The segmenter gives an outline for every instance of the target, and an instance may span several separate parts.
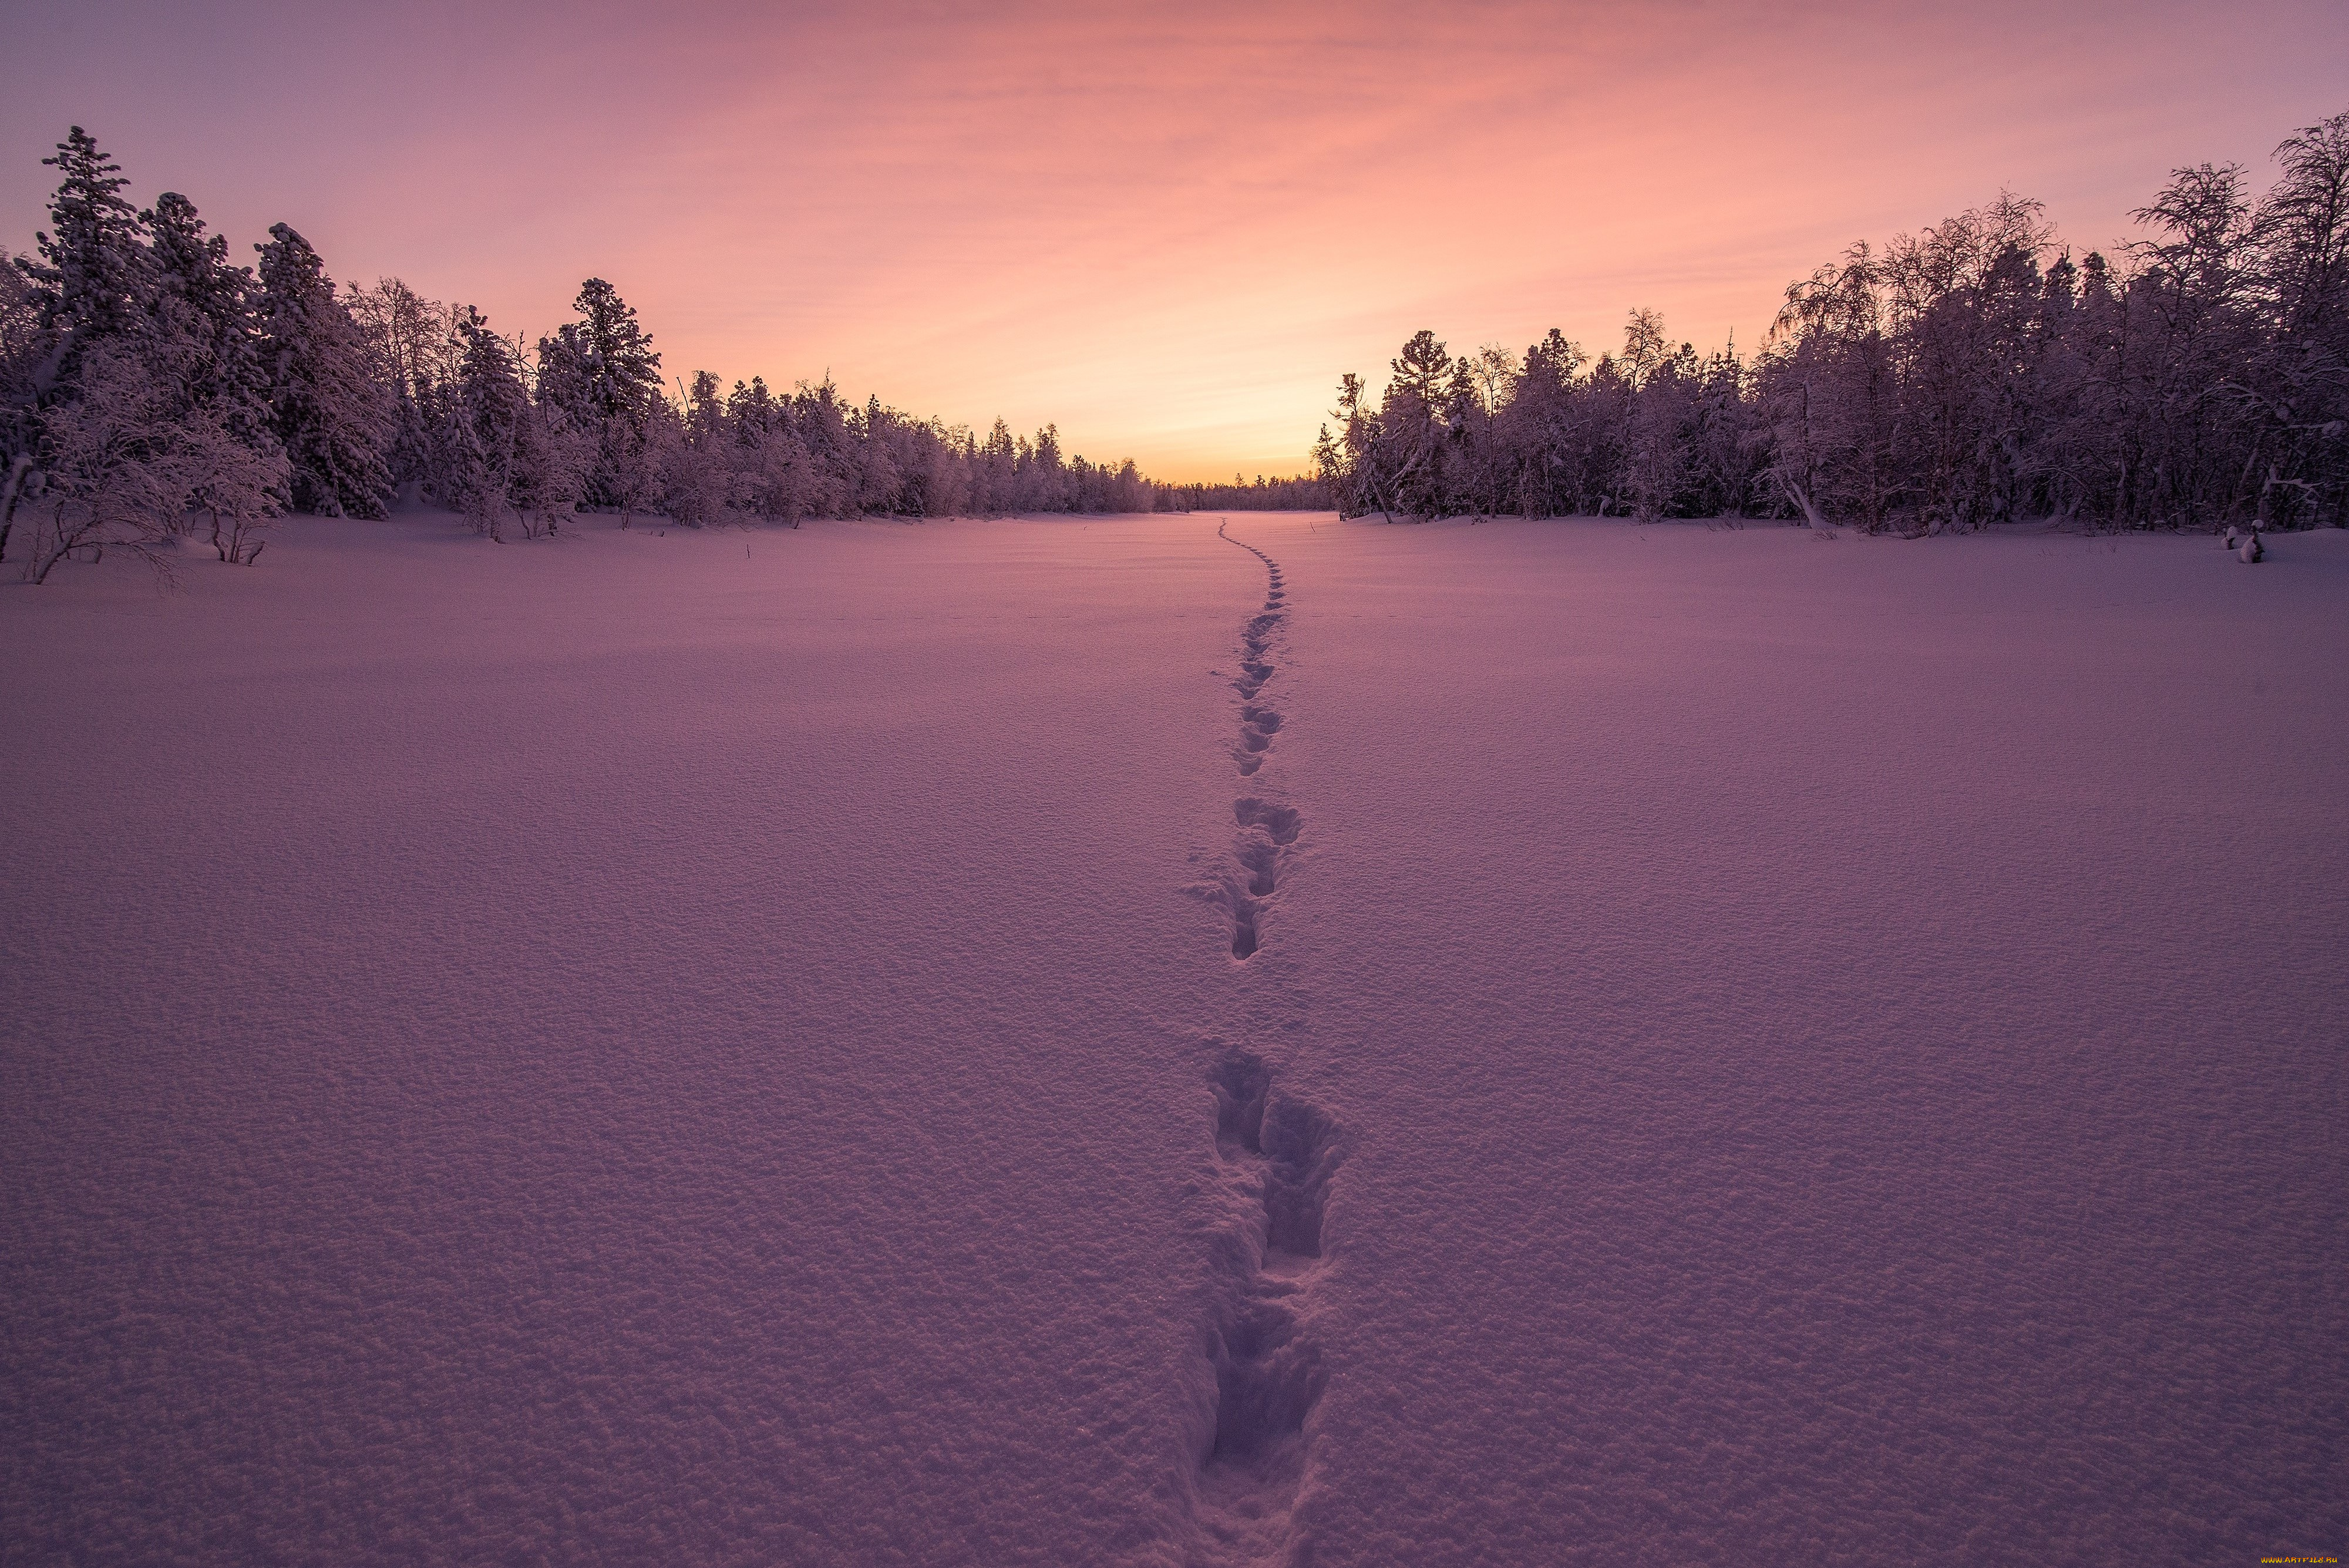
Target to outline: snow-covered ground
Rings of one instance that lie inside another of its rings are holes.
[[[2341,1142],[2349,1012],[2349,535],[2287,535],[2253,568],[2204,539],[2017,536],[1910,542],[1601,522],[1429,525],[1216,516],[813,524],[797,533],[617,532],[495,547],[436,517],[285,524],[254,570],[188,558],[175,594],[112,562],[0,591],[0,1127],[6,1280],[0,1556],[12,1563],[2222,1563],[2339,1547],[2349,1532],[2349,1168]]]

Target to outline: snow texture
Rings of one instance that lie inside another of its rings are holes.
[[[0,594],[5,1399],[0,1556],[11,1563],[1219,1563],[2233,1562],[2338,1547],[2349,1527],[2343,1081],[2349,933],[2349,536],[2273,535],[2260,574],[2196,539],[2000,536],[1919,541],[1582,522],[1406,526],[1272,514],[618,532],[499,548],[436,516],[285,525],[259,569],[188,562],[175,595],[110,562]]]

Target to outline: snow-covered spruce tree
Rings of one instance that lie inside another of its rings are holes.
[[[380,518],[394,490],[384,455],[396,431],[392,400],[365,336],[336,294],[314,248],[293,228],[279,223],[260,252],[261,321],[275,429],[290,462],[294,505],[312,514]]]
[[[1378,483],[1379,420],[1377,410],[1364,408],[1364,387],[1359,375],[1350,372],[1341,375],[1337,406],[1330,416],[1340,422],[1334,436],[1326,424],[1320,429],[1314,451],[1315,466],[1330,485],[1333,504],[1342,517],[1364,516],[1371,510],[1386,510],[1389,501]],[[1004,431],[999,419],[995,429]]]
[[[604,416],[603,400],[598,391],[596,370],[580,323],[566,323],[539,339],[535,347],[537,398],[543,402],[556,407],[578,421],[599,426]]]
[[[593,428],[582,428],[561,406],[532,399],[520,346],[492,331],[478,310],[468,307],[457,318],[457,333],[462,348],[445,396],[446,410],[434,432],[439,450],[432,465],[437,495],[467,516],[479,534],[501,543],[509,512],[528,539],[558,531],[561,519],[577,510],[595,460],[598,441]]]
[[[662,430],[659,444],[663,509],[674,523],[698,529],[733,520],[737,474],[731,463],[731,433],[715,375],[702,370],[684,393],[681,417],[672,429]]]
[[[1378,488],[1393,511],[1415,516],[1431,516],[1442,512],[1444,493],[1443,465],[1447,432],[1440,418],[1452,363],[1447,348],[1428,331],[1420,331],[1405,345],[1400,356],[1390,364],[1392,377],[1381,406]]]
[[[257,285],[249,270],[229,266],[225,239],[207,234],[194,204],[179,193],[167,192],[141,216],[150,238],[152,288],[141,332],[145,351],[158,373],[178,387],[181,409],[204,410],[243,443],[264,454],[281,450],[271,417],[268,377],[263,364],[261,337],[251,302]]]
[[[479,534],[502,543],[504,519],[522,477],[532,407],[512,346],[492,330],[477,309],[465,307],[456,325],[463,348],[444,420],[439,430],[438,483],[444,502],[465,515]]]
[[[1516,487],[1520,507],[1528,515],[1547,515],[1589,510],[1588,497],[1598,493],[1595,460],[1598,443],[1579,375],[1588,358],[1582,347],[1551,327],[1540,343],[1529,347],[1501,421],[1508,431],[1520,468]]]
[[[1743,519],[1756,493],[1755,446],[1744,396],[1744,369],[1733,343],[1705,358],[1696,378],[1691,413],[1690,493],[1694,515]]]
[[[636,315],[607,281],[591,277],[584,283],[574,307],[583,319],[578,325],[589,359],[593,390],[600,414],[612,416],[645,410],[661,394],[660,357],[636,321]]]
[[[1011,510],[1015,503],[1014,484],[1017,446],[1006,421],[998,416],[983,441],[978,443],[973,453],[972,509],[981,515],[998,515]]]
[[[1025,504],[1028,509],[1039,511],[1062,511],[1067,509],[1067,474],[1056,424],[1049,424],[1036,433],[1027,469]],[[867,425],[877,406],[877,401],[868,410]]]
[[[130,333],[140,319],[150,294],[149,258],[136,209],[120,192],[128,182],[87,131],[77,125],[45,164],[61,174],[50,208],[50,229],[36,234],[36,256],[18,256],[5,264],[9,273],[0,306],[7,317],[0,409],[0,556],[18,510],[44,483],[42,409],[71,395],[80,359],[93,345]]]
[[[790,424],[810,454],[812,514],[846,516],[855,508],[856,481],[860,469],[856,451],[856,435],[850,424],[850,410],[840,397],[829,374],[815,387],[800,382],[790,400]]]
[[[655,465],[647,462],[647,449],[664,444],[647,430],[656,411],[664,405],[659,355],[616,290],[605,279],[588,278],[574,303],[580,320],[565,324],[537,344],[540,400],[561,412],[571,429],[595,431],[598,453],[588,482],[587,503],[618,508],[625,516],[636,511],[651,483]]]
[[[34,285],[36,311],[57,332],[53,361],[38,371],[45,398],[53,386],[70,381],[81,355],[93,344],[133,332],[144,317],[152,289],[150,257],[139,212],[120,192],[129,182],[87,131],[76,125],[44,165],[60,170],[60,182],[50,204],[51,229],[36,234],[39,260],[19,257],[15,264]]]
[[[808,510],[809,454],[789,425],[788,410],[776,400],[761,377],[746,383],[738,381],[725,404],[725,416],[733,438],[737,500],[752,516],[797,527]]]

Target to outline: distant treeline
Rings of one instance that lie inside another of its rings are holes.
[[[1316,455],[1336,505],[1348,514],[1621,514],[1642,518],[1754,514],[1921,534],[2040,517],[2111,528],[2349,525],[2349,113],[2300,131],[2276,150],[2280,178],[2255,202],[2238,166],[2183,169],[2137,217],[2150,234],[2116,254],[2071,258],[2035,202],[2009,196],[1878,250],[1863,243],[1790,288],[1769,337],[1754,359],[1670,343],[1653,312],[1633,311],[1622,350],[1596,359],[1555,331],[1519,356],[1495,345],[1455,358],[1426,331],[1406,344],[1378,401],[1350,374]]]
[[[661,515],[690,527],[751,519],[795,524],[806,516],[1150,511],[1162,496],[1130,461],[1112,466],[1063,454],[1056,425],[1016,438],[999,419],[987,433],[841,398],[829,379],[778,393],[759,379],[727,389],[706,371],[671,389],[650,338],[610,284],[590,278],[575,299],[576,318],[533,343],[501,336],[475,308],[442,306],[394,278],[338,290],[301,234],[276,224],[254,267],[236,266],[184,196],[168,192],[145,212],[125,199],[119,169],[78,126],[46,161],[61,174],[36,256],[0,259],[0,556],[23,514],[31,514],[33,579],[77,551],[150,553],[160,541],[207,524],[223,560],[252,559],[254,526],[282,510],[378,518],[402,491],[463,514],[487,536],[549,532],[584,507]]]
[[[1157,487],[1157,509],[1164,511],[1226,511],[1330,510],[1333,505],[1331,487],[1318,475],[1268,479],[1259,474],[1252,484],[1237,474],[1230,483],[1161,483]]]

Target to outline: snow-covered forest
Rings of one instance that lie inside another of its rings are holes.
[[[158,541],[202,527],[226,561],[254,558],[256,527],[282,511],[378,517],[402,491],[460,513],[489,537],[543,535],[583,508],[660,514],[691,527],[737,519],[793,524],[812,515],[1147,511],[1158,495],[1130,461],[1112,466],[1063,454],[1055,425],[1016,438],[999,419],[987,433],[842,398],[829,379],[778,393],[759,378],[727,389],[708,371],[671,385],[651,338],[610,283],[591,277],[577,294],[576,318],[535,341],[503,336],[476,309],[433,301],[397,278],[336,287],[313,247],[290,225],[274,225],[254,267],[239,266],[186,196],[167,192],[143,211],[123,194],[129,182],[87,130],[76,126],[49,160],[61,177],[35,255],[0,259],[0,553],[29,532],[26,570],[36,581],[75,551],[150,551]]]
[[[2232,165],[2182,168],[2137,216],[2145,238],[2075,259],[2037,202],[2012,195],[1879,247],[1863,242],[1791,286],[1767,339],[1754,358],[1671,343],[1655,312],[1632,310],[1621,349],[1596,358],[1555,330],[1520,356],[1497,344],[1455,357],[1428,331],[1404,345],[1381,397],[1349,374],[1316,454],[1336,505],[1350,514],[1625,514],[1644,518],[1754,514],[1918,534],[2044,516],[2109,528],[2349,525],[2349,113],[2297,131],[2277,149],[2274,182],[2255,200],[2247,171]]]
[[[835,516],[1330,507],[1347,514],[1771,517],[1922,534],[2033,517],[2110,528],[2349,525],[2349,113],[2285,139],[2264,194],[2237,165],[2184,168],[2137,214],[2145,238],[2075,259],[2037,202],[2012,195],[1878,247],[1864,242],[1795,285],[1756,354],[1671,344],[1656,312],[1632,310],[1621,349],[1592,357],[1557,329],[1519,355],[1497,344],[1455,357],[1427,330],[1405,343],[1381,394],[1348,374],[1308,475],[1226,484],[1154,484],[1134,467],[1064,455],[1057,425],[1017,437],[999,418],[986,433],[811,385],[666,377],[652,338],[609,282],[587,279],[570,321],[533,342],[392,278],[338,287],[303,235],[281,223],[247,268],[178,192],[138,209],[119,169],[78,126],[47,161],[61,175],[36,254],[0,266],[0,560],[13,545],[34,581],[76,553],[150,552],[158,542],[200,530],[225,561],[254,560],[266,522],[285,511],[377,517],[402,493],[458,513],[490,538],[543,535],[583,509],[660,516],[688,526]]]

